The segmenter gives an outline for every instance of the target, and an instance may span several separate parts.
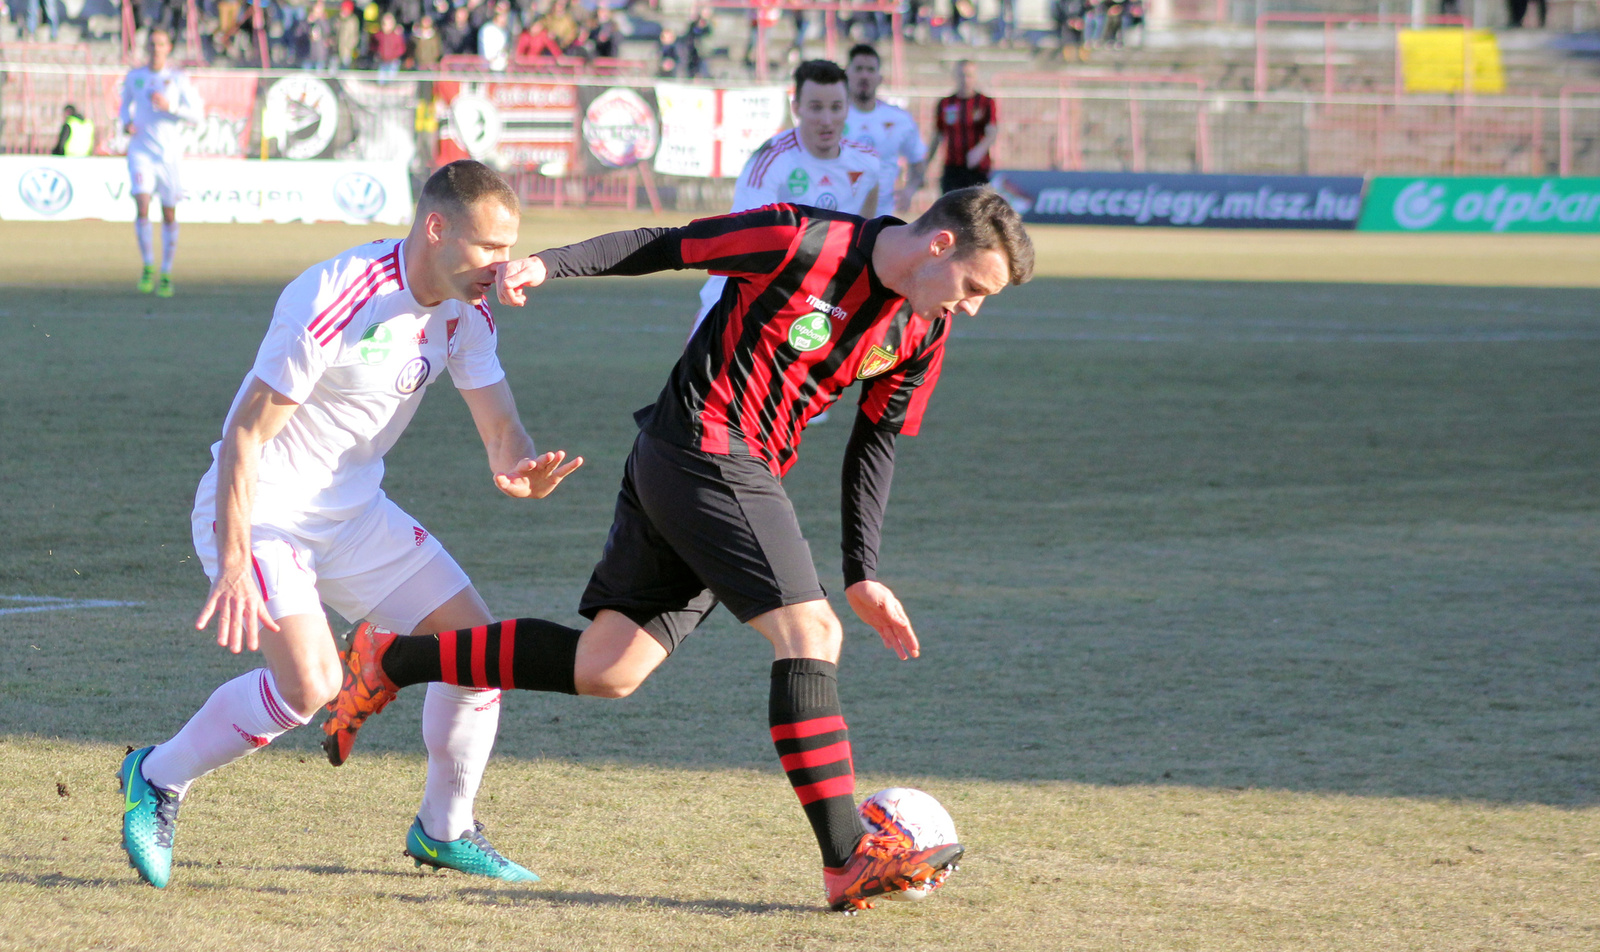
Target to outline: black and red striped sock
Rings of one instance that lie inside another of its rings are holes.
[[[842,716],[837,691],[837,665],[816,659],[783,659],[773,663],[769,704],[770,733],[783,766],[816,835],[826,868],[844,867],[865,831],[854,800],[855,780],[847,726]]]
[[[382,658],[383,670],[398,687],[427,682],[442,682],[472,688],[522,689],[575,694],[575,657],[580,631],[540,619],[524,618],[430,635],[397,637]]]

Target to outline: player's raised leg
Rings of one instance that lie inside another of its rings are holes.
[[[129,753],[119,773],[124,794],[123,845],[133,866],[146,881],[160,889],[169,881],[178,807],[195,779],[263,748],[285,732],[308,722],[312,713],[339,689],[338,657],[325,618],[319,611],[276,618],[279,631],[262,630],[261,647],[268,663],[220,686],[175,736],[161,744]]]

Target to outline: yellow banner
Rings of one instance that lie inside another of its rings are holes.
[[[1440,28],[1423,30],[1401,30],[1399,36],[1405,91],[1416,93],[1461,92],[1465,75],[1471,74],[1471,91],[1479,93],[1502,93],[1506,87],[1497,41],[1492,31]]]

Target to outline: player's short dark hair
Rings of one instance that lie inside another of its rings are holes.
[[[865,43],[858,43],[849,50],[844,62],[848,64],[854,60],[857,56],[870,56],[881,63],[881,57],[876,49],[873,45]]]
[[[802,63],[797,67],[793,76],[796,101],[798,101],[803,86],[807,81],[820,85],[847,84],[847,77],[843,69],[834,62],[827,60],[811,60]]]
[[[1019,285],[1026,283],[1033,275],[1035,254],[1031,239],[1024,228],[1020,215],[998,191],[986,185],[979,185],[948,192],[935,201],[912,225],[916,233],[923,234],[938,230],[949,230],[955,235],[957,254],[963,256],[982,250],[998,250],[1007,258],[1010,274],[1010,284]]]
[[[159,33],[166,36],[171,43],[174,39],[172,32],[167,26],[160,24],[156,24],[148,28],[147,32],[146,43],[155,34]]]
[[[497,201],[514,214],[520,214],[520,203],[516,194],[500,175],[483,163],[468,158],[452,162],[440,168],[430,176],[423,188],[418,207],[419,216],[436,210],[447,217],[458,215],[480,201],[491,199]]]

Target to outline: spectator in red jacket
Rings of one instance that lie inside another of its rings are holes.
[[[397,73],[406,54],[408,46],[406,36],[399,26],[395,14],[387,11],[381,17],[379,29],[373,38],[374,56],[380,78],[391,77]]]

